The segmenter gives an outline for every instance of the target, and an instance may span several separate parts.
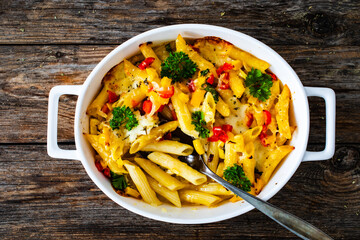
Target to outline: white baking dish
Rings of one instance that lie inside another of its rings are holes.
[[[48,136],[47,149],[50,156],[56,158],[80,160],[89,176],[104,193],[114,201],[123,207],[133,212],[149,218],[172,223],[191,224],[207,223],[219,221],[231,218],[247,212],[254,208],[244,201],[235,203],[226,203],[216,208],[198,207],[188,207],[178,208],[168,205],[162,205],[157,207],[151,206],[141,201],[120,196],[113,189],[108,179],[96,169],[94,162],[94,152],[82,134],[88,131],[88,118],[86,114],[87,107],[100,90],[102,77],[114,66],[124,59],[137,53],[139,44],[150,41],[157,43],[176,39],[178,33],[187,38],[200,38],[206,36],[214,36],[219,37],[271,64],[270,70],[278,76],[282,83],[288,85],[292,93],[294,114],[297,127],[290,144],[296,148],[281,164],[269,182],[258,196],[263,200],[267,200],[273,196],[287,183],[302,161],[330,159],[333,155],[335,146],[335,94],[333,90],[325,88],[304,87],[295,72],[283,58],[269,47],[255,39],[242,33],[221,27],[197,24],[183,24],[159,28],[145,32],[123,43],[106,56],[94,69],[82,85],[68,86],[56,86],[50,91],[48,117]],[[63,150],[58,147],[57,140],[57,118],[59,97],[65,94],[78,95],[75,116],[75,124],[74,129],[76,150]],[[309,133],[309,115],[308,96],[316,96],[321,97],[325,100],[326,110],[326,145],[324,150],[320,152],[310,152],[306,151]]]

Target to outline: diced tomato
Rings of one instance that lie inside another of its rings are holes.
[[[147,58],[140,63],[138,67],[142,70],[145,70],[147,68],[154,62],[155,58],[151,57],[149,57]]]
[[[219,67],[216,71],[219,77],[224,71],[228,71],[234,68],[234,67],[233,65],[228,63],[224,63],[223,65]]]
[[[222,74],[221,73],[219,80],[219,88],[225,90],[223,89],[228,89],[230,88],[229,81],[229,74],[230,73],[226,72]]]
[[[152,108],[152,104],[151,100],[145,100],[143,103],[142,108],[145,113],[148,114],[151,112]]]
[[[166,89],[159,91],[158,92],[159,96],[163,98],[169,98],[173,96],[174,94],[174,87],[172,86],[168,87]]]
[[[219,140],[219,137],[215,135],[212,136],[207,139],[209,142],[215,142]]]
[[[106,177],[110,178],[111,177],[110,173],[110,169],[109,168],[105,168],[103,171],[103,173]]]
[[[214,83],[214,76],[212,73],[211,76],[207,78],[206,82],[210,84],[211,85],[215,84]]]
[[[195,92],[196,89],[195,84],[193,80],[190,80],[187,85],[188,85],[189,91],[191,92]]]
[[[222,129],[226,132],[231,132],[233,130],[233,126],[229,124],[224,124],[223,126],[222,124]]]
[[[109,103],[113,103],[117,101],[119,98],[119,96],[115,93],[109,90],[107,90],[108,96],[108,101]]]
[[[98,170],[98,171],[102,172],[103,170],[103,168],[100,162],[101,161],[97,161],[96,160],[95,165]]]
[[[265,125],[269,125],[271,122],[271,113],[269,111],[265,110],[263,110],[264,116],[264,123]]]
[[[252,125],[254,118],[252,113],[247,113],[246,115],[248,120],[247,121],[246,125],[248,126],[246,127],[250,127]]]
[[[103,112],[106,114],[108,114],[110,111],[107,105],[108,104],[104,104],[101,110]]]
[[[276,75],[272,73],[267,73],[272,77],[273,81],[276,81],[278,79]]]
[[[177,116],[175,110],[171,110],[172,117],[174,121],[177,120]]]
[[[161,105],[157,111],[158,112],[162,112],[165,106],[166,105]]]

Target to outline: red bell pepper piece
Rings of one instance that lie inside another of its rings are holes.
[[[272,73],[267,73],[272,77],[273,81],[276,81],[278,79],[276,75]]]
[[[212,73],[211,76],[207,78],[206,82],[210,84],[211,85],[215,84],[214,83],[214,76]]]
[[[107,105],[108,104],[104,104],[101,110],[103,112],[106,114],[108,114],[110,111]]]
[[[218,126],[214,127],[213,128],[213,136],[209,137],[208,140],[208,141],[213,142],[220,140],[224,142],[226,142],[229,138],[225,131],[225,130],[222,129],[222,127]],[[231,126],[230,124],[229,126]]]
[[[246,124],[248,128],[249,127],[252,125],[254,118],[252,113],[247,113],[246,115],[248,119]]]
[[[113,103],[117,101],[119,98],[119,96],[115,93],[109,90],[107,90],[108,96],[108,101],[109,103]]]
[[[266,126],[270,124],[271,122],[271,113],[269,111],[265,110],[263,110],[264,116],[264,123]]]
[[[103,173],[106,177],[111,178],[110,171],[110,169],[109,168],[105,168],[103,171]]]
[[[270,144],[266,144],[267,133],[266,133],[268,129],[267,126],[268,125],[263,125],[262,131],[261,132],[259,136],[260,140],[261,140],[261,144],[265,147],[268,147],[269,145]]]
[[[193,80],[190,80],[187,85],[188,85],[189,91],[191,92],[195,92],[196,89],[195,84]]]
[[[215,135],[212,136],[207,139],[209,142],[215,142],[219,140],[219,137]]]
[[[226,132],[231,132],[233,130],[233,126],[229,124],[224,124],[223,126],[222,124],[222,129]]]
[[[219,140],[220,140],[225,143],[229,138],[227,134],[225,132],[221,132],[223,133],[219,134]]]
[[[169,98],[173,96],[174,94],[174,87],[172,86],[168,87],[166,89],[159,91],[158,92],[159,96],[163,98]]]
[[[228,71],[234,68],[234,67],[233,65],[228,63],[224,63],[223,65],[219,67],[216,71],[218,75],[218,76],[222,74],[224,71]]]
[[[151,112],[152,108],[152,104],[151,100],[145,100],[143,103],[142,108],[145,113],[148,114]]]
[[[213,130],[214,135],[219,135],[222,131],[223,133],[223,129],[219,126],[215,126],[214,125]]]
[[[221,73],[219,80],[219,88],[225,90],[223,89],[228,89],[230,88],[229,81],[229,74],[230,73],[226,72],[222,74]]]
[[[95,165],[98,170],[98,171],[102,172],[103,170],[103,168],[100,162],[101,161],[97,161],[96,160]]]
[[[145,70],[147,68],[154,62],[155,58],[151,57],[149,57],[147,58],[140,63],[138,67],[142,70]]]

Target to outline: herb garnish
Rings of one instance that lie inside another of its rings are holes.
[[[209,84],[206,84],[206,83],[202,85],[202,89],[206,91],[211,93],[213,96],[215,102],[216,104],[219,100],[219,94],[214,87]]]
[[[233,185],[247,192],[249,192],[251,189],[251,183],[250,181],[245,174],[242,167],[240,165],[236,164],[235,164],[231,167],[227,167],[229,168],[225,169],[223,175],[226,180]]]
[[[120,175],[115,173],[111,171],[110,170],[111,178],[111,182],[113,187],[118,190],[124,190],[128,185],[124,176],[125,175]]]
[[[200,72],[201,76],[205,76],[210,72],[209,69],[205,69],[207,70],[204,70]]]
[[[202,138],[206,138],[209,137],[210,130],[205,127],[206,123],[204,119],[204,113],[201,111],[197,111],[193,113],[192,114],[192,120],[191,124],[195,125],[195,130],[199,132],[199,136]]]
[[[165,45],[165,48],[167,52],[171,53],[172,51],[172,49],[170,43],[169,43]]]
[[[186,53],[182,52],[171,52],[169,56],[161,65],[161,77],[167,77],[171,79],[173,83],[178,82],[184,79],[188,79],[192,77],[196,71],[197,66],[189,57]]]
[[[246,87],[249,87],[251,95],[257,98],[261,101],[265,101],[266,100],[270,97],[271,93],[270,89],[273,85],[272,78],[271,76],[267,74],[263,74],[260,70],[252,68],[250,72],[248,74],[246,78],[245,83]]]
[[[125,128],[130,131],[133,128],[137,126],[138,126],[139,123],[134,114],[129,107],[123,106],[121,108],[119,107],[115,107],[113,110],[113,117],[110,121],[110,126],[114,131],[114,129],[118,129],[121,125],[125,124]]]

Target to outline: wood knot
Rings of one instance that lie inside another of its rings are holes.
[[[323,36],[331,34],[335,29],[335,18],[324,13],[316,13],[314,14],[309,14],[307,15],[308,27],[309,29],[314,35]]]
[[[356,168],[357,164],[360,163],[360,156],[359,152],[356,148],[352,147],[342,147],[338,149],[337,149],[333,158],[331,161],[333,165],[336,169],[343,170],[350,170]]]
[[[65,54],[59,51],[55,53],[55,57],[58,58],[60,58],[64,56]]]

